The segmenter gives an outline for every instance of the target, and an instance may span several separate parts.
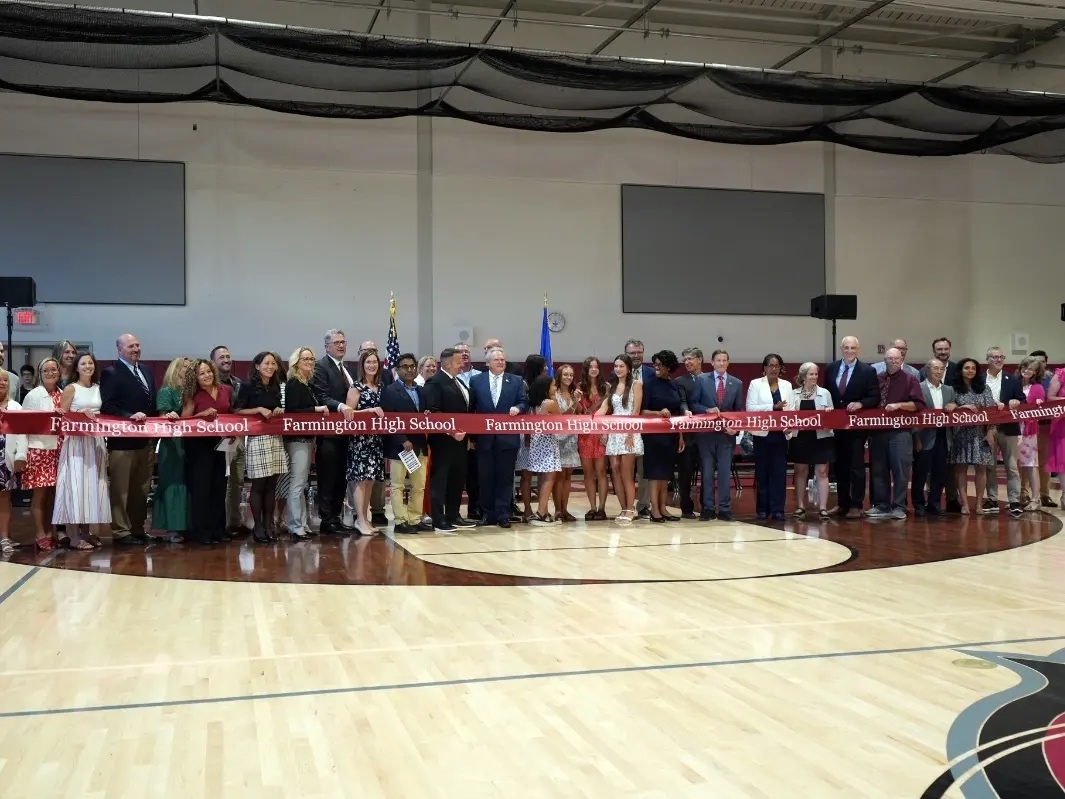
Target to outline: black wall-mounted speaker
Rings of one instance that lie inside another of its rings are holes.
[[[810,316],[817,319],[834,320],[853,320],[857,318],[857,295],[823,295],[811,299],[811,307]]]
[[[30,277],[0,277],[0,306],[5,305],[14,308],[33,307],[37,304],[36,297],[36,288],[34,279]]]

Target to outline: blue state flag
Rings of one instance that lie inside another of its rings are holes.
[[[549,312],[547,298],[545,295],[544,301],[539,354],[546,360],[546,373],[553,377],[554,373],[551,344],[551,336],[548,321]]]

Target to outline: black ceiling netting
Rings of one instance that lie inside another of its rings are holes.
[[[317,117],[376,119],[418,115],[447,117],[513,129],[571,133],[630,128],[719,143],[769,145],[808,141],[829,142],[881,153],[916,156],[949,156],[990,150],[1044,163],[1065,162],[1065,96],[975,88],[920,85],[695,65],[664,65],[588,56],[543,54],[474,46],[431,43],[171,15],[0,2],[0,89],[50,97],[121,103],[220,102]]]

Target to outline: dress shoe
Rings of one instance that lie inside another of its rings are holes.
[[[388,520],[386,514],[379,512],[371,513],[371,523],[375,526],[379,526],[383,527],[388,525]]]
[[[477,527],[482,527],[495,526],[496,522],[492,519],[482,518],[476,524]]]
[[[508,520],[503,520],[498,523],[498,527],[505,529],[511,528],[511,522]]]

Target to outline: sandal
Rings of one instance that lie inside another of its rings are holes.
[[[587,512],[584,517],[586,522],[594,521],[597,517],[597,512],[593,509]]]
[[[7,555],[12,554],[17,547],[19,545],[11,539],[7,537],[0,539],[0,553]]]
[[[102,539],[95,535],[88,535],[84,540],[91,545],[92,548],[102,548],[103,544]]]
[[[819,512],[819,517],[822,521],[829,520],[830,516],[829,512],[825,509],[821,509]]]
[[[34,541],[35,550],[47,553],[52,551],[55,547],[55,541],[50,537],[42,537]]]
[[[92,544],[85,540],[80,540],[76,543],[69,543],[68,548],[73,551],[91,551],[95,549]]]
[[[796,518],[805,518],[806,515],[806,511],[805,507],[798,507],[792,515]]]
[[[58,539],[57,546],[62,549],[71,549],[71,540],[68,536],[64,535]]]

